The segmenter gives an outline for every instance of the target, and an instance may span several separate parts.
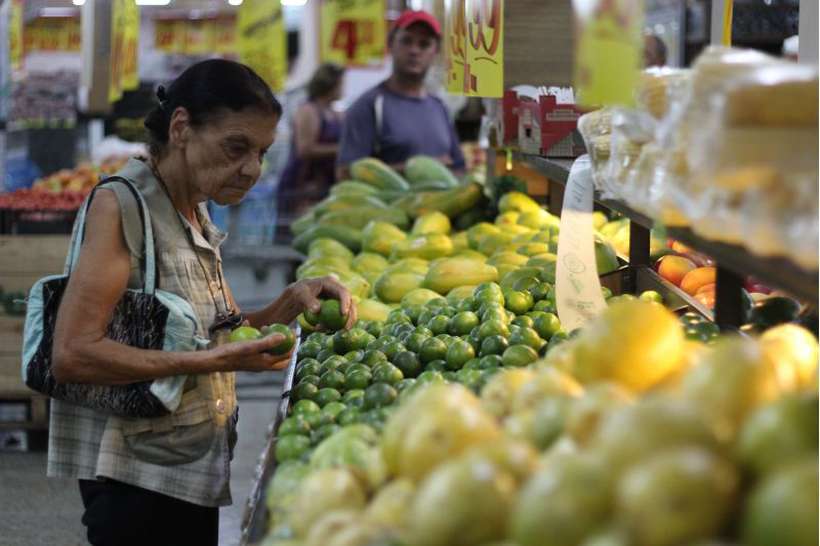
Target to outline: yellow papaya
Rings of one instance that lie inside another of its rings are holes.
[[[405,174],[410,184],[415,187],[420,184],[430,182],[444,182],[451,187],[457,186],[459,182],[449,169],[434,157],[420,155],[409,158],[405,165]]]
[[[447,235],[439,234],[432,234],[419,236],[408,239],[396,245],[391,254],[391,259],[395,260],[410,257],[415,257],[430,260],[451,255],[453,251],[453,247],[452,242]]]
[[[409,189],[409,185],[406,180],[393,169],[381,160],[374,158],[365,158],[355,161],[351,165],[351,175],[358,181],[364,182],[382,190],[400,190],[405,191]]]
[[[465,285],[476,285],[486,282],[493,282],[498,280],[498,270],[494,267],[468,258],[454,257],[439,261],[429,269],[424,279],[423,286],[444,295],[454,288]]]
[[[383,256],[389,256],[394,246],[407,239],[407,234],[394,225],[389,223],[378,221],[371,221],[365,227],[362,232],[362,246],[365,251],[377,253]]]
[[[375,295],[383,302],[388,303],[396,303],[400,302],[403,296],[409,292],[421,286],[424,276],[413,272],[385,271],[376,282],[374,288]]]
[[[411,232],[414,235],[441,234],[447,235],[450,231],[451,225],[449,217],[442,213],[437,211],[433,211],[422,215],[417,218],[414,223]]]
[[[511,211],[516,211],[520,213],[531,212],[540,209],[540,207],[537,202],[524,193],[513,191],[504,194],[499,201],[498,205],[499,211],[503,213]]]

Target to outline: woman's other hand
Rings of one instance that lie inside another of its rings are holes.
[[[291,356],[291,352],[283,354],[272,354],[267,352],[285,341],[285,336],[278,334],[274,334],[257,340],[233,342],[221,345],[209,351],[214,361],[213,369],[222,370],[245,371],[257,372],[286,369]]]
[[[351,328],[357,319],[356,309],[349,290],[335,278],[331,276],[322,277],[302,280],[292,284],[286,289],[281,298],[287,298],[293,300],[291,304],[298,308],[300,313],[309,310],[314,313],[318,313],[321,306],[320,296],[324,296],[339,300],[341,313],[347,318],[345,329]]]

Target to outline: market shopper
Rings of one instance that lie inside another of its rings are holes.
[[[390,32],[388,42],[393,64],[391,77],[363,94],[347,111],[343,129],[338,161],[338,175],[341,180],[349,175],[349,165],[356,160],[368,156],[377,157],[401,171],[406,160],[415,155],[422,154],[435,157],[456,171],[464,169],[464,160],[454,128],[443,102],[425,90],[425,79],[440,50],[442,37],[440,23],[430,14],[423,11],[406,11],[397,20]]]
[[[187,375],[181,406],[169,415],[153,419],[115,417],[56,399],[52,400],[49,436],[48,476],[77,478],[85,510],[83,519],[91,545],[216,545],[218,541],[218,507],[230,504],[229,466],[236,439],[237,410],[234,371],[266,371],[284,368],[288,355],[274,356],[264,353],[284,340],[278,334],[258,341],[212,344],[206,349],[190,352],[149,351],[122,345],[105,337],[113,311],[127,288],[141,287],[142,230],[136,197],[122,183],[110,182],[92,199],[81,253],[61,302],[53,343],[53,373],[57,382],[120,385],[178,375]],[[189,301],[197,317],[198,337],[220,339],[209,326],[233,326],[244,320],[222,275],[219,247],[225,237],[210,221],[204,203],[209,199],[221,204],[237,204],[258,180],[263,153],[272,143],[282,109],[263,80],[245,65],[225,60],[208,60],[190,67],[166,89],[158,89],[159,106],[144,121],[150,137],[150,158],[130,160],[117,175],[131,180],[148,205],[155,242],[159,287]],[[351,325],[356,315],[348,290],[330,277],[294,283],[263,310],[243,315],[252,326],[290,322],[305,309],[318,310],[320,294],[339,299]]]
[[[280,179],[277,191],[277,203],[280,217],[296,216],[306,207],[323,198],[335,181],[335,165],[342,124],[342,115],[333,108],[333,104],[341,98],[345,68],[332,63],[325,63],[316,70],[307,86],[308,100],[299,107],[294,116],[293,133],[289,160]]]

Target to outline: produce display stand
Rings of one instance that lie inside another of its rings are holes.
[[[301,328],[297,327],[295,332],[296,340],[285,375],[281,398],[272,422],[268,427],[266,443],[259,457],[255,470],[251,491],[246,503],[241,525],[241,545],[253,544],[262,540],[267,530],[269,515],[265,500],[267,487],[276,469],[275,451],[276,445],[276,436],[279,426],[288,413],[290,402],[290,392],[293,386],[299,349],[301,342]]]
[[[714,320],[722,329],[735,330],[743,324],[742,300],[743,277],[750,275],[771,286],[785,291],[802,300],[813,302],[818,301],[818,271],[807,271],[785,258],[771,258],[758,256],[739,246],[704,239],[686,228],[671,228],[667,230],[669,236],[715,260],[717,269],[717,281]],[[659,281],[665,282],[651,269],[649,261],[650,230],[654,224],[653,219],[637,211],[622,201],[600,198],[596,192],[595,207],[619,213],[630,220],[630,246],[629,267],[646,268],[646,273],[640,274],[657,277]],[[549,185],[548,209],[554,214],[560,215],[564,189],[574,159],[552,159],[534,155],[515,153],[515,160],[524,162],[547,178]],[[712,315],[683,291],[677,290],[678,295],[691,307],[710,319]]]

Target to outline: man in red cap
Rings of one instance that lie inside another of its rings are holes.
[[[423,11],[405,11],[393,26],[387,39],[393,63],[391,77],[363,94],[346,112],[337,162],[339,181],[349,177],[349,166],[353,161],[365,157],[376,157],[401,170],[409,157],[421,154],[436,157],[455,170],[464,169],[464,160],[454,128],[443,102],[426,91],[424,81],[440,50],[442,37],[440,23],[430,14]]]

